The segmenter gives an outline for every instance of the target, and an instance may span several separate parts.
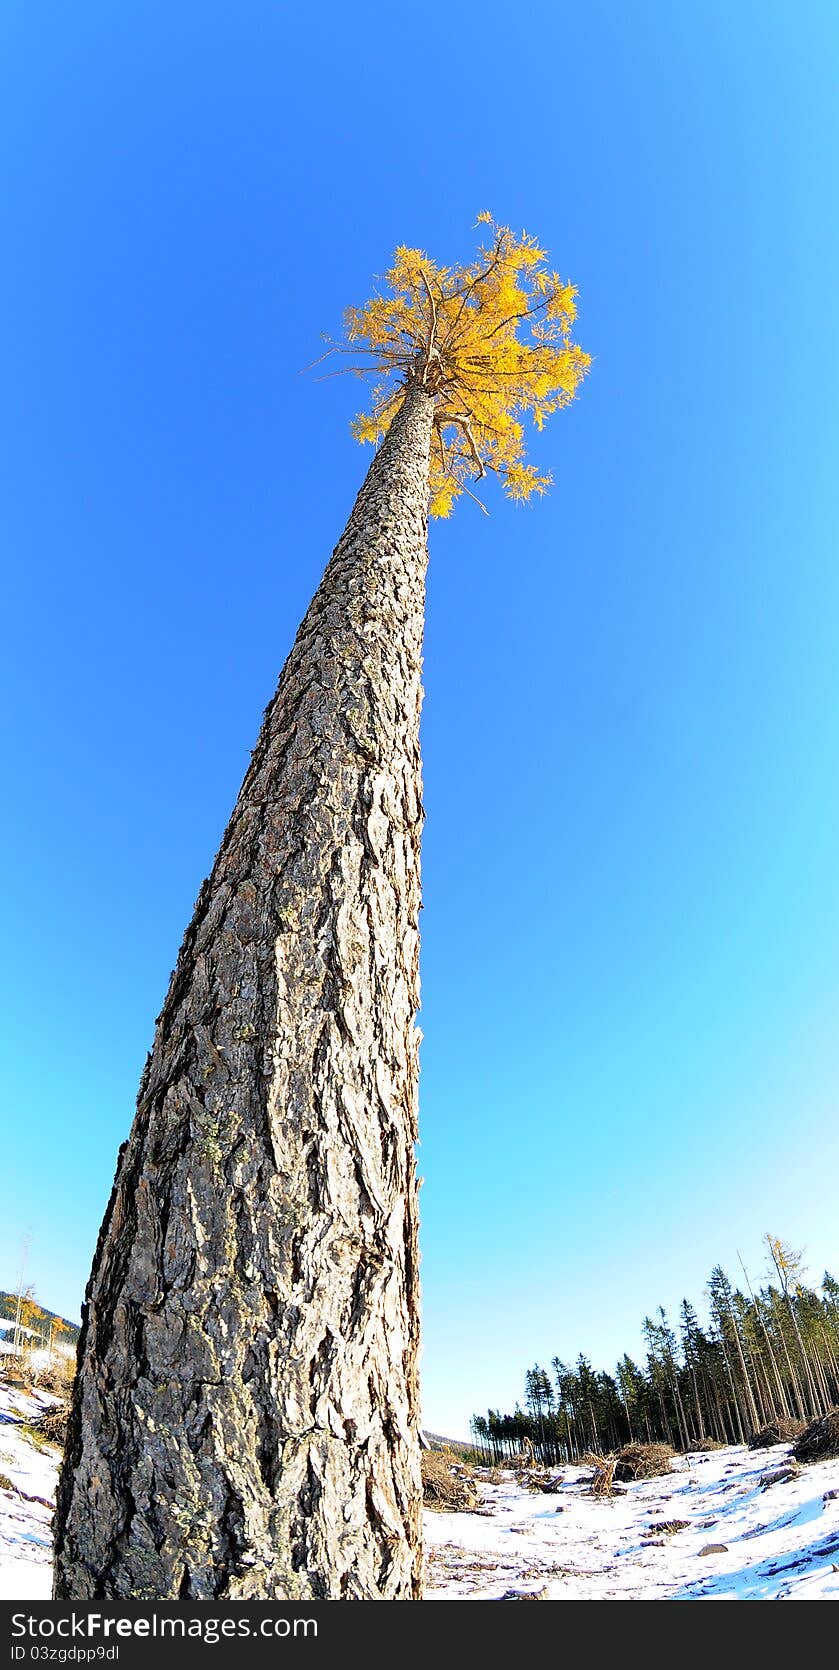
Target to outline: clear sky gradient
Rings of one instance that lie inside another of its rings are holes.
[[[488,488],[489,520],[467,501],[431,531],[423,729],[427,817],[424,841],[422,1123],[425,1422],[457,1434],[475,1409],[512,1404],[530,1362],[585,1352],[603,1368],[639,1343],[643,1313],[701,1293],[716,1260],[736,1275],[739,1248],[759,1276],[766,1228],[807,1247],[813,1277],[839,1262],[836,1221],[839,963],[836,168],[839,13],[831,0],[534,4],[290,6],[267,0],[83,0],[79,6],[9,0],[0,14],[3,655],[2,1205],[0,1286],[16,1281],[22,1238],[31,1230],[28,1274],[44,1304],[77,1316],[99,1224],[180,939],[244,774],[265,704],[370,459],[348,435],[362,386],[299,375],[350,302],[363,302],[398,241],[423,246],[444,263],[471,258],[479,209],[535,234],[580,293],[579,339],[595,360],[579,401],[535,438],[531,456],[556,474],[551,496],[521,509]]]

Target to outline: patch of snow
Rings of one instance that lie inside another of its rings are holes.
[[[481,1484],[481,1493],[492,1516],[425,1511],[427,1599],[486,1599],[535,1593],[546,1599],[788,1599],[839,1598],[839,1500],[825,1500],[825,1493],[839,1485],[839,1461],[805,1466],[799,1476],[762,1490],[760,1479],[788,1457],[790,1446],[782,1445],[766,1452],[739,1447],[676,1458],[670,1475],[629,1485],[625,1495],[600,1500],[584,1494],[590,1468],[566,1467],[557,1495],[532,1494],[509,1472],[501,1484]],[[669,1533],[660,1522],[687,1521],[686,1527]]]
[[[57,1402],[56,1398],[36,1390],[26,1390],[0,1382],[0,1472],[11,1486],[0,1489],[0,1600],[49,1599],[52,1587],[52,1514],[61,1452],[55,1444],[36,1443],[24,1427]]]
[[[675,1459],[670,1475],[629,1485],[624,1495],[599,1500],[585,1494],[590,1468],[566,1467],[557,1494],[530,1493],[510,1471],[499,1484],[481,1483],[482,1507],[480,1513],[425,1513],[426,1599],[486,1599],[535,1595],[549,1599],[839,1599],[839,1498],[826,1495],[839,1487],[839,1460],[805,1466],[799,1475],[762,1489],[761,1479],[789,1458],[788,1444],[757,1452],[741,1447]],[[26,1391],[0,1383],[0,1470],[12,1487],[0,1489],[0,1599],[46,1599],[51,1593],[51,1520],[60,1454],[57,1446],[36,1443],[24,1427],[57,1400],[36,1390]],[[661,1524],[686,1521],[684,1528],[668,1533]]]

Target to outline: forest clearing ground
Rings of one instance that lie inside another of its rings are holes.
[[[839,1460],[804,1467],[797,1477],[762,1488],[763,1476],[781,1471],[792,1446],[784,1444],[756,1453],[743,1446],[675,1458],[671,1474],[627,1485],[626,1494],[598,1500],[586,1494],[591,1467],[565,1467],[562,1486],[557,1495],[531,1494],[513,1471],[504,1474],[503,1483],[479,1485],[484,1504],[493,1514],[425,1513],[426,1595],[428,1599],[540,1598],[545,1599],[705,1599],[839,1598]]]
[[[513,1472],[503,1472],[500,1484],[477,1480],[483,1505],[480,1512],[424,1512],[428,1599],[546,1598],[551,1599],[839,1598],[839,1496],[825,1497],[839,1488],[839,1459],[805,1466],[797,1477],[761,1489],[761,1478],[779,1471],[791,1453],[788,1443],[758,1452],[741,1447],[675,1459],[672,1474],[628,1485],[625,1495],[599,1500],[584,1494],[591,1468],[567,1467],[557,1495],[531,1494]],[[29,1424],[57,1401],[46,1393],[0,1382],[0,1599],[48,1599],[51,1592],[51,1510],[60,1459],[60,1448],[37,1439]],[[708,1545],[724,1545],[725,1553],[701,1554]],[[662,1526],[686,1520],[684,1529],[668,1532]]]
[[[53,1395],[14,1383],[0,1382],[0,1569],[0,1599],[45,1599],[51,1595],[52,1541],[52,1512],[61,1452],[58,1446],[38,1439],[29,1425],[59,1401]]]

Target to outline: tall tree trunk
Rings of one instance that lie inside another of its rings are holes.
[[[716,1424],[715,1437],[726,1443],[731,1437],[731,1433],[717,1383],[715,1379],[710,1382],[716,1414],[715,1418]]]
[[[730,1400],[734,1415],[733,1425],[740,1443],[744,1444],[746,1440],[746,1435],[744,1430],[734,1376],[725,1346],[725,1339],[721,1324],[719,1330],[719,1344],[722,1358],[730,1388]]]
[[[700,1403],[695,1364],[692,1360],[689,1366],[692,1394],[692,1398],[696,1424],[695,1436],[698,1439],[706,1435],[702,1408]]]
[[[773,1291],[770,1288],[770,1309],[775,1322],[788,1372],[791,1395],[795,1405],[795,1415],[802,1420],[807,1420],[807,1414],[799,1380],[791,1358],[780,1312],[780,1308],[775,1302]]]
[[[740,1257],[740,1262],[748,1288],[754,1313],[759,1325],[768,1354],[773,1373],[777,1398],[777,1405],[775,1412],[779,1415],[789,1416],[790,1411],[770,1336],[766,1327],[759,1298],[752,1288],[744,1262]],[[770,1394],[770,1402],[774,1403]]]
[[[756,1431],[759,1425],[759,1418],[744,1353],[737,1321],[733,1306],[729,1298],[727,1307],[738,1360],[740,1366],[746,1411],[748,1417],[751,1423],[751,1432]]]
[[[422,818],[419,735],[431,397],[414,385],[380,449],[288,658],[211,875],[204,884],[173,975],[97,1247],[86,1299],[77,1379],[56,1514],[57,1598],[418,1598],[421,1586],[416,1177],[419,850]]]
[[[820,1413],[820,1403],[813,1376],[809,1359],[800,1330],[794,1304],[789,1291],[784,1289],[784,1298],[792,1326],[804,1374],[808,1392],[810,1405],[809,1414],[815,1417]]]

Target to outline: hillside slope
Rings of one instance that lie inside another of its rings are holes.
[[[31,1318],[29,1324],[31,1328],[42,1329],[45,1337],[49,1337],[50,1323],[55,1322],[61,1323],[63,1331],[62,1340],[74,1346],[77,1342],[80,1329],[78,1325],[42,1306],[32,1299],[28,1303]],[[7,1321],[14,1322],[18,1303],[17,1294],[0,1291],[0,1322]]]

